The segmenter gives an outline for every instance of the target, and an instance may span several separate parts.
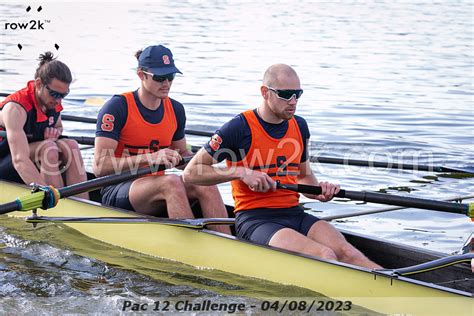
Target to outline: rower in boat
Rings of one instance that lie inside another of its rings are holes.
[[[144,165],[161,164],[169,168],[176,166],[183,157],[193,155],[186,147],[185,128],[186,117],[183,105],[177,101],[168,97],[171,86],[176,74],[181,73],[175,65],[171,51],[162,45],[156,45],[137,52],[135,56],[138,61],[137,74],[142,83],[138,90],[113,96],[101,109],[97,121],[93,170],[97,176],[121,173]],[[216,186],[206,187],[183,183],[182,176],[161,173],[102,188],[102,204],[132,210],[145,214],[173,218],[194,218],[188,199],[198,200],[204,217],[227,217],[227,212],[221,196]],[[214,228],[220,232],[230,233],[229,227],[222,226]]]
[[[298,76],[291,67],[283,64],[276,64],[266,70],[261,88],[263,101],[260,107],[242,113],[224,125],[196,155],[184,170],[184,182],[202,185],[212,185],[231,180],[233,198],[235,203],[237,237],[256,243],[285,249],[330,260],[336,260],[372,269],[382,268],[374,263],[346,241],[342,234],[330,224],[304,212],[303,208],[299,205],[299,194],[288,190],[276,190],[276,180],[283,183],[319,185],[322,189],[322,193],[318,195],[305,194],[305,196],[324,202],[329,201],[340,190],[338,185],[318,181],[311,169],[306,148],[309,138],[309,131],[305,119],[294,115],[297,103],[303,92]],[[211,166],[223,160],[227,161],[227,167],[222,170]]]
[[[26,87],[6,97],[4,101],[0,103],[0,130],[6,131],[8,139],[0,137],[0,179],[28,184],[51,185],[57,188],[85,181],[86,175],[82,158],[77,142],[71,139],[64,138],[60,139],[63,129],[61,118],[62,105],[61,100],[68,94],[72,77],[71,72],[68,66],[55,58],[51,52],[47,52],[39,56],[39,65],[35,73],[35,79],[28,82]],[[76,195],[83,198],[88,198],[88,192]]]

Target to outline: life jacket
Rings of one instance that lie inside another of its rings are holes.
[[[126,100],[128,112],[126,123],[121,131],[117,146],[114,153],[115,157],[121,157],[125,155],[135,155],[155,152],[161,149],[169,147],[172,143],[172,139],[177,129],[177,122],[171,101],[168,96],[161,101],[164,108],[164,113],[163,118],[160,122],[155,124],[147,122],[143,117],[140,112],[134,98],[133,91],[122,94]]]
[[[6,97],[0,104],[0,112],[7,103],[12,102],[19,104],[27,112],[27,118],[25,123],[23,129],[28,136],[28,143],[44,140],[44,130],[48,127],[54,127],[59,119],[61,110],[64,109],[59,101],[53,110],[48,110],[45,114],[42,110],[35,97],[35,81],[33,80],[28,82],[26,87]],[[8,139],[0,137],[0,157],[10,152],[7,140]],[[0,130],[5,130],[5,126],[0,126]]]
[[[280,139],[276,139],[270,136],[263,128],[254,112],[251,110],[242,113],[244,116],[250,128],[251,134],[251,144],[249,149],[244,158],[237,162],[226,161],[228,167],[239,167],[241,166],[267,173],[274,180],[286,184],[296,184],[299,173],[299,166],[304,149],[303,142],[299,128],[295,118],[288,120],[288,129],[285,135]],[[262,193],[252,191],[245,183],[240,180],[231,180],[232,193],[235,203],[235,208],[234,212],[259,208],[287,208],[296,206],[299,202],[299,194],[292,191],[279,189],[274,192],[270,191]]]

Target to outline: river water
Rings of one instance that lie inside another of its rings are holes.
[[[311,132],[311,155],[429,164],[457,167],[474,167],[473,3],[469,1],[420,2],[402,1],[212,1],[102,2],[48,2],[34,3],[3,1],[0,5],[0,93],[7,93],[22,88],[33,76],[38,54],[50,49],[72,68],[75,80],[65,102],[65,114],[94,117],[105,100],[113,94],[135,89],[140,83],[134,72],[136,66],[135,51],[148,45],[161,43],[172,49],[177,66],[184,73],[173,81],[171,96],[185,104],[188,129],[212,132],[240,111],[260,105],[259,87],[263,73],[270,64],[282,62],[293,66],[300,76],[304,93],[298,104],[297,114],[306,118]],[[2,218],[0,229],[0,298],[21,297],[9,305],[4,305],[3,311],[21,310],[58,313],[62,311],[107,312],[122,298],[152,295],[159,297],[211,297],[220,299],[251,300],[247,297],[282,296],[297,292],[303,297],[311,294],[304,291],[225,275],[216,283],[211,276],[191,268],[140,257],[136,263],[124,263],[123,256],[134,256],[102,244],[92,246],[105,251],[91,251],[89,239],[72,247],[61,244],[62,234],[78,238],[73,232],[25,227],[10,219]],[[465,216],[411,209],[344,219],[333,222],[340,228],[369,234],[390,240],[449,253],[457,251],[474,228]],[[313,164],[318,179],[336,182],[346,189],[384,191],[403,195],[439,199],[473,194],[474,178],[426,172]],[[363,210],[378,206],[342,201],[321,204],[304,200],[311,213],[323,216]],[[94,125],[65,122],[66,132],[71,135],[94,136]],[[33,20],[37,29],[20,29],[12,24]],[[38,310],[28,308],[29,303],[43,297],[51,299],[38,304]],[[206,139],[188,135],[188,142],[197,145],[204,143]],[[224,185],[220,187],[226,201],[230,203],[229,187]],[[85,162],[90,164],[91,150],[84,150]],[[61,300],[65,297],[76,297],[80,300]],[[89,308],[83,304],[84,300],[93,302]]]

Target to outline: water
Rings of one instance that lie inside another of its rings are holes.
[[[25,10],[26,4],[10,2],[1,5],[0,92],[10,92],[21,88],[33,75],[38,53],[59,46],[58,54],[73,70],[75,80],[64,113],[93,117],[103,102],[113,94],[135,89],[140,84],[134,72],[136,61],[133,55],[136,50],[151,44],[162,43],[172,49],[177,66],[184,74],[174,80],[171,96],[186,105],[188,129],[213,131],[237,113],[260,104],[259,85],[264,71],[271,64],[281,62],[292,65],[298,72],[305,92],[299,102],[297,113],[307,119],[312,136],[311,154],[359,159],[392,160],[457,167],[473,166],[474,125],[473,100],[473,3],[468,1],[444,2],[311,2],[161,1],[154,3],[44,3],[41,12]],[[85,296],[91,298],[109,291],[121,297],[152,287],[184,296],[245,296],[259,291],[251,287],[240,292],[217,283],[185,281],[176,285],[173,268],[146,280],[141,269],[121,271],[121,262],[114,269],[126,277],[115,278],[106,274],[107,286],[97,280],[111,258],[92,259],[95,254],[75,248],[72,254],[60,244],[28,243],[23,230],[10,228],[1,231],[0,292],[2,296],[39,297]],[[449,253],[456,252],[472,231],[472,225],[465,216],[408,209],[388,213],[338,220],[334,224],[341,228],[367,233],[391,240]],[[329,165],[312,165],[319,179],[339,182],[344,189],[384,190],[390,193],[437,199],[473,194],[473,177],[458,178],[443,174]],[[315,214],[325,216],[373,207],[352,202],[315,203],[305,200]],[[6,22],[27,21],[31,19],[47,20],[43,30],[10,30],[3,27]],[[94,125],[66,122],[66,132],[71,135],[93,135]],[[33,259],[24,253],[36,251],[30,247],[56,247],[40,251],[54,252],[57,257],[53,262]],[[189,136],[188,142],[201,145],[206,139]],[[229,187],[224,185],[221,190],[226,201],[230,202]],[[276,287],[269,291],[274,295],[281,295],[288,290]],[[247,283],[226,274],[230,284]],[[116,303],[113,295],[110,301],[94,304],[101,307]],[[18,277],[30,269],[33,274],[24,279]],[[61,262],[73,260],[74,264],[65,267]],[[91,151],[83,153],[90,164]],[[15,225],[6,220],[2,220],[2,226]],[[73,308],[73,303],[63,302],[67,308]],[[52,289],[42,287],[45,282],[52,285]],[[8,244],[10,237],[19,242]],[[89,286],[74,286],[78,282]]]

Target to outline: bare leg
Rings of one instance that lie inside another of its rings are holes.
[[[282,229],[275,233],[270,240],[269,245],[305,254],[319,257],[330,260],[335,260],[371,269],[380,269],[382,267],[371,261],[358,250],[347,242],[341,233],[328,223],[324,221],[317,221],[310,229],[307,237],[289,228]]]
[[[174,175],[166,175],[164,176],[151,176],[138,179],[133,182],[130,188],[129,199],[132,206],[137,212],[151,215],[156,214],[157,209],[164,200],[166,202],[169,218],[194,218],[181,177]]]
[[[381,269],[382,267],[370,260],[352,245],[347,242],[342,234],[330,224],[325,221],[321,220],[312,225],[308,233],[308,237],[315,241],[332,249],[335,253],[339,261],[371,269]]]
[[[43,179],[48,185],[52,185],[57,188],[63,187],[64,185],[59,169],[59,150],[56,143],[54,141],[46,140],[44,141],[36,142],[29,144],[30,150],[30,158],[37,166]]]
[[[288,228],[283,228],[275,233],[269,241],[269,245],[275,247],[289,250],[308,255],[320,257],[328,260],[332,260],[336,261],[337,257],[333,250],[328,247],[317,242],[311,239],[292,229]]]
[[[184,183],[188,197],[192,199],[196,199],[199,201],[204,218],[227,218],[228,216],[224,203],[217,187],[218,186],[201,186],[193,185],[188,183]],[[226,225],[210,225],[209,228],[213,230],[227,234],[231,234],[230,228]]]
[[[59,156],[61,161],[62,159],[62,164],[66,169],[65,173],[66,183],[68,185],[86,181],[87,177],[81,153],[78,145],[76,141],[69,139],[59,139],[57,143],[59,150]],[[75,196],[86,199],[89,199],[89,192],[85,192]]]

